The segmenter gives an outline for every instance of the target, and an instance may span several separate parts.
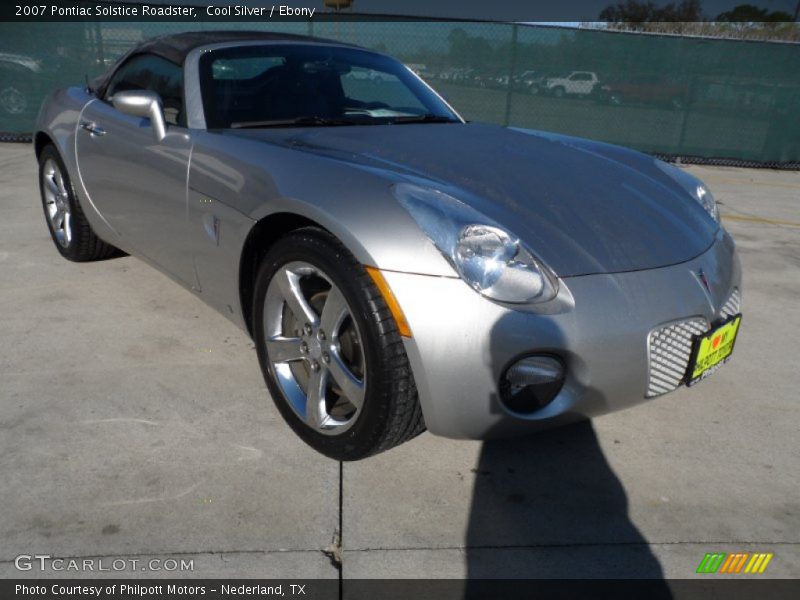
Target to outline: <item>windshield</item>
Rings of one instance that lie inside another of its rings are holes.
[[[393,123],[412,123],[461,122],[460,118],[434,93],[401,63],[391,58],[359,49],[322,45],[287,44],[238,46],[207,52],[201,57],[199,69],[207,129],[343,125],[367,125]]]

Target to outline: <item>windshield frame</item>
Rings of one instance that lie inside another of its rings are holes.
[[[410,78],[438,101],[454,120],[453,122],[462,124],[467,122],[442,96],[418,75],[404,64],[390,55],[360,47],[347,45],[335,42],[317,41],[304,41],[282,40],[273,42],[260,40],[246,41],[226,42],[201,46],[194,49],[187,55],[184,65],[185,75],[184,80],[187,117],[187,122],[190,129],[208,129],[203,98],[203,89],[201,83],[201,65],[204,57],[211,53],[215,53],[220,50],[228,50],[243,47],[298,46],[305,47],[328,47],[359,52],[392,61],[402,67],[404,75]],[[352,125],[359,126],[360,122]]]

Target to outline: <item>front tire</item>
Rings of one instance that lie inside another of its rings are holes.
[[[416,436],[425,429],[412,373],[396,323],[383,298],[366,270],[339,241],[327,232],[316,228],[304,228],[293,232],[276,242],[264,258],[257,277],[254,295],[253,331],[260,365],[271,396],[285,420],[304,441],[322,454],[338,460],[357,460],[387,450]]]
[[[39,157],[39,176],[40,190],[45,217],[53,242],[61,255],[71,261],[82,262],[100,260],[121,254],[116,248],[98,238],[92,229],[81,208],[76,196],[63,160],[53,145],[47,145],[42,150]]]

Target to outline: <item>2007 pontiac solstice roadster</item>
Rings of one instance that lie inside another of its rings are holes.
[[[68,260],[90,261],[125,252],[149,262],[247,330],[254,339],[267,386],[281,414],[303,440],[327,456],[352,461],[393,447],[427,429],[443,436],[478,439],[533,431],[618,409],[700,381],[729,360],[740,323],[740,268],[732,239],[720,224],[715,200],[703,183],[683,170],[628,149],[574,137],[467,122],[411,70],[390,57],[346,44],[298,36],[242,32],[204,32],[163,36],[141,43],[91,86],[56,90],[42,106],[35,135],[44,213],[57,250]]]

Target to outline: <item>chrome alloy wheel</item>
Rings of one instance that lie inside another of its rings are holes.
[[[347,302],[341,291],[321,269],[306,262],[296,261],[281,266],[275,273],[268,285],[264,303],[264,329],[268,361],[282,392],[294,412],[313,430],[328,435],[340,435],[354,424],[362,409],[366,390],[366,369],[362,338]]]
[[[44,194],[45,208],[56,239],[61,246],[66,248],[72,240],[71,217],[71,208],[69,202],[69,194],[66,187],[63,175],[56,161],[51,158],[46,161],[42,170],[42,187]]]

